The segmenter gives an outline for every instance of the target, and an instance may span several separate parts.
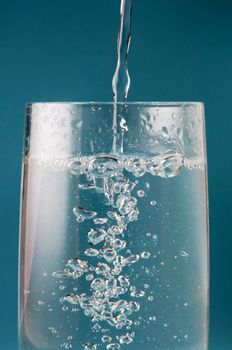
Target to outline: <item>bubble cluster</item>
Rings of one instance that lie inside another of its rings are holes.
[[[115,157],[107,155],[101,155],[97,157],[85,157],[72,159],[68,166],[71,174],[77,176],[85,174],[87,182],[78,185],[80,190],[94,190],[104,196],[104,199],[109,207],[106,217],[98,217],[98,212],[88,208],[84,208],[77,204],[73,208],[74,216],[79,223],[89,220],[90,226],[86,234],[86,241],[89,245],[84,252],[85,259],[77,257],[69,259],[66,263],[64,269],[53,273],[53,277],[61,279],[66,278],[84,278],[88,286],[86,292],[77,294],[77,287],[74,293],[66,294],[62,299],[63,308],[74,307],[83,311],[84,315],[93,322],[92,330],[99,332],[104,324],[119,331],[115,341],[109,334],[102,335],[101,340],[107,350],[119,350],[122,345],[133,343],[136,334],[129,329],[140,321],[134,319],[133,314],[140,311],[140,299],[145,297],[149,301],[153,301],[153,296],[146,296],[149,286],[144,283],[144,290],[138,289],[127,275],[127,269],[131,268],[142,259],[149,259],[151,255],[149,251],[135,252],[128,250],[125,234],[128,225],[139,218],[138,201],[145,196],[145,191],[141,189],[137,190],[135,197],[133,191],[139,180],[132,181],[124,174],[125,170],[131,173],[138,178],[147,173],[155,176],[168,177],[175,176],[182,168],[182,156],[175,151],[170,151],[162,156],[158,156],[148,159],[125,157]],[[97,350],[97,343],[88,343],[83,344],[84,350]],[[150,205],[155,206],[157,201],[151,200]],[[147,233],[147,237],[151,237],[152,233]],[[158,239],[155,234],[152,239]],[[184,251],[179,254],[185,256]],[[146,191],[150,189],[146,186]],[[155,320],[153,315],[151,320]]]

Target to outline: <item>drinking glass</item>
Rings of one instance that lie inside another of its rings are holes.
[[[204,105],[197,102],[173,102],[167,103],[144,102],[138,103],[32,103],[27,105],[22,183],[20,252],[19,275],[19,341],[21,350],[55,350],[59,349],[92,350],[106,349],[111,350],[126,349],[206,350],[208,341],[208,289],[209,269],[206,153],[205,146]],[[115,109],[117,116],[115,124]]]

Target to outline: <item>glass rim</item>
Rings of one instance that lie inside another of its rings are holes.
[[[46,105],[50,106],[51,105],[66,105],[87,106],[91,106],[95,105],[102,106],[110,106],[119,105],[132,106],[153,107],[158,107],[156,106],[165,107],[171,107],[175,106],[176,107],[189,106],[193,105],[196,106],[200,106],[204,107],[204,102],[200,101],[166,101],[168,102],[162,101],[132,101],[118,102],[114,103],[114,102],[95,101],[71,102],[73,101],[67,102],[63,101],[59,102],[60,101],[54,102],[43,102],[39,101],[41,102],[30,102],[26,103],[26,107],[30,107],[38,105],[39,106]]]

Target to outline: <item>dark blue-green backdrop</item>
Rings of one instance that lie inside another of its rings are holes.
[[[17,349],[17,270],[18,222],[22,139],[24,118],[24,106],[27,101],[68,101],[111,100],[111,80],[116,60],[116,40],[119,21],[119,0],[37,0],[5,1],[1,0],[0,5],[0,156],[1,163],[0,180],[1,195],[0,212],[0,314],[0,349]],[[206,115],[209,176],[211,246],[211,315],[210,350],[232,349],[232,288],[231,265],[232,236],[230,226],[232,187],[231,175],[232,169],[231,159],[232,149],[231,135],[232,129],[232,2],[224,0],[134,0],[133,25],[133,34],[129,60],[129,66],[132,83],[129,95],[129,100],[189,100],[204,101],[206,105]]]

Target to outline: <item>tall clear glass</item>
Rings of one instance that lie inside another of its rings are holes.
[[[117,139],[114,138],[113,121],[115,106],[111,103],[28,103],[27,110],[22,183],[20,257],[19,273],[20,277],[19,300],[19,341],[21,350],[55,350],[59,349],[92,350],[100,349],[115,350],[121,349],[146,350],[206,350],[208,341],[208,286],[209,272],[206,153],[205,149],[204,108],[201,103],[136,103],[118,104]],[[112,153],[112,149],[119,149],[117,153]],[[121,147],[111,147],[115,143]]]

